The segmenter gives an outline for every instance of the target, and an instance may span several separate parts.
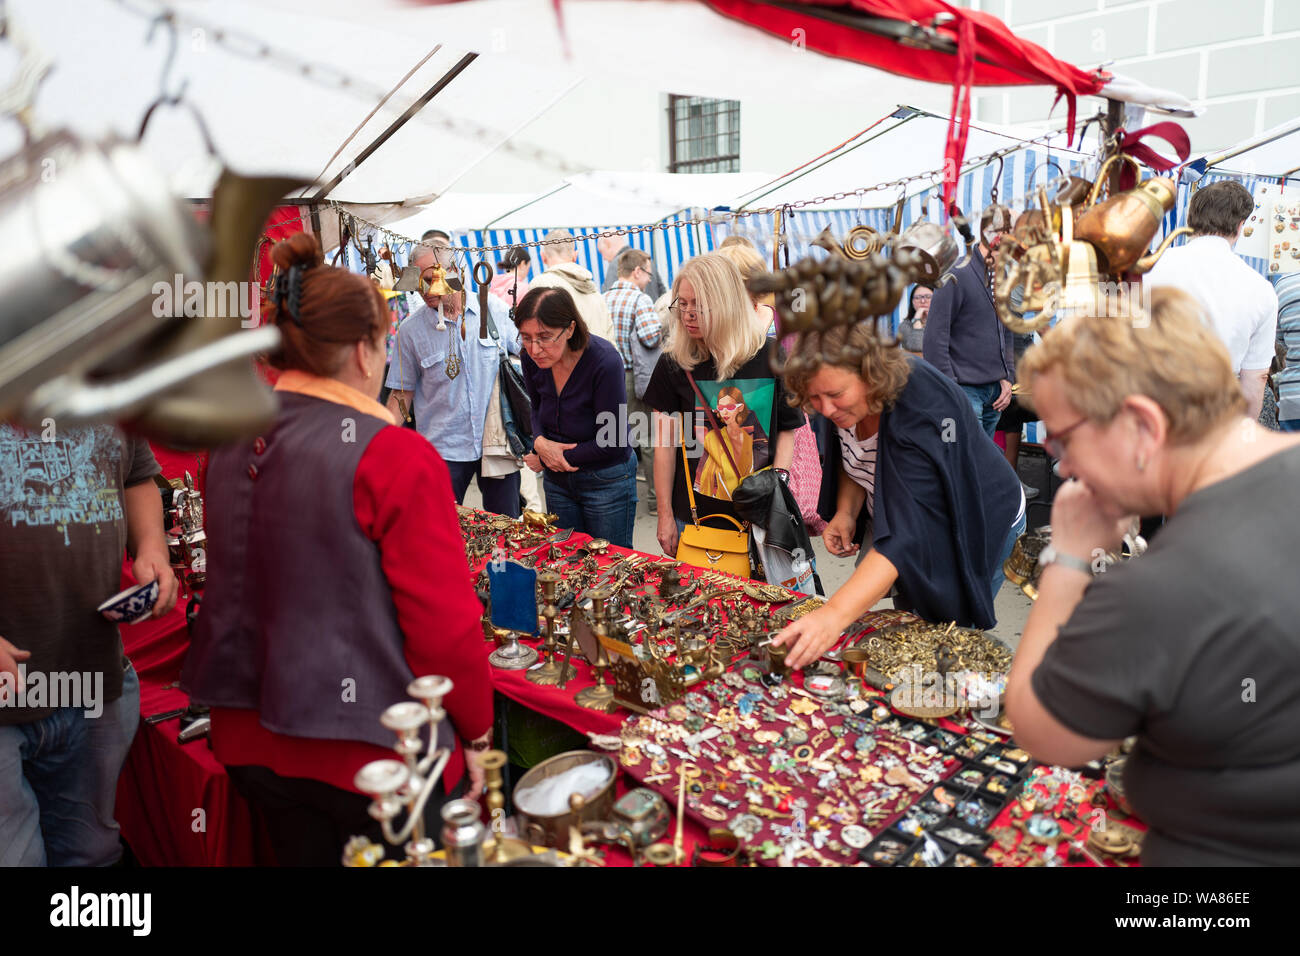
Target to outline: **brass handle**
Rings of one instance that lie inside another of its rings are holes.
[[[1087,199],[1086,206],[1090,207],[1095,203],[1105,182],[1108,169],[1116,161],[1126,161],[1132,164],[1140,181],[1141,175],[1141,168],[1138,162],[1132,156],[1122,153],[1118,153],[1107,158],[1101,167]]]
[[[1175,239],[1183,235],[1190,235],[1195,232],[1192,228],[1184,226],[1169,233],[1154,252],[1139,259],[1130,272],[1138,275],[1142,275],[1148,272],[1169,247]]]

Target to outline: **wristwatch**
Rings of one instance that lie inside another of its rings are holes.
[[[1080,557],[1060,552],[1053,546],[1049,544],[1041,552],[1038,559],[1038,564],[1044,568],[1054,563],[1083,573],[1091,577],[1094,572],[1090,562]]]

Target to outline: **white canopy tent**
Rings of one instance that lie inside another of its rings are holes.
[[[940,169],[949,118],[902,105],[899,109],[866,131],[779,178],[738,197],[734,204],[737,209],[778,206],[901,179],[931,169]],[[1068,148],[1065,135],[1056,135],[1025,148],[1046,163],[1050,159],[1067,172],[1072,164],[1090,161],[1095,154],[1097,128],[1093,125],[1083,148]],[[994,151],[1017,147],[1033,135],[987,124],[971,124],[966,151],[968,160]],[[896,185],[840,204],[877,208],[894,204],[904,192]],[[928,191],[941,181],[941,176],[911,182],[905,189],[908,197]],[[1021,182],[1018,189],[1008,191],[1016,177],[1009,176],[1004,162],[1003,177],[1008,186],[999,190],[1004,201],[1021,195],[1028,184]],[[973,170],[969,161],[960,172],[964,176]],[[996,175],[996,161],[988,172]]]
[[[1207,171],[1254,177],[1279,178],[1295,177],[1300,171],[1300,118],[1294,118],[1229,149],[1205,154],[1188,163],[1183,176],[1184,181],[1193,181]]]
[[[304,17],[301,8],[228,0],[220,4],[181,2],[174,59],[164,81],[169,92],[185,84],[184,98],[201,116],[222,161],[246,174],[291,174],[325,182],[344,169],[406,110],[461,62],[466,50],[444,44],[403,82],[403,77],[442,42],[438,30],[414,28],[418,11],[371,18],[366,23],[332,19],[316,10]],[[328,194],[334,201],[419,207],[452,188],[462,175],[557,101],[582,79],[575,70],[555,68],[542,72],[504,58],[475,58],[422,109]],[[169,45],[168,28],[158,24],[149,43],[150,13],[165,8],[150,2],[97,0],[78,7],[78,16],[43,0],[9,0],[9,12],[28,39],[54,63],[36,101],[35,116],[46,129],[64,125],[89,138],[135,137],[146,108],[160,94]],[[207,197],[221,165],[207,151],[195,120],[183,109],[159,108],[146,133],[144,147],[179,195]],[[0,156],[16,151],[21,141],[16,126],[0,126]],[[275,51],[292,54],[292,61],[256,54],[264,39]],[[387,104],[367,119],[382,94],[400,86]],[[316,80],[303,76],[304,63]]]
[[[544,229],[554,227],[585,227],[604,224],[651,224],[690,210],[710,209],[729,201],[731,197],[772,178],[770,172],[697,174],[631,173],[620,171],[595,171],[567,178],[539,194],[464,194],[453,192],[434,201],[418,213],[391,225],[394,230],[416,237],[427,228],[456,229]]]

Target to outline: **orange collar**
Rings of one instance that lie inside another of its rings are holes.
[[[396,425],[396,421],[389,410],[374,399],[335,379],[316,376],[301,370],[291,369],[282,372],[275,386],[275,390],[302,394],[350,407],[360,412],[380,419],[388,424]]]

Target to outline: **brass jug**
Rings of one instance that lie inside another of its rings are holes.
[[[1111,165],[1121,159],[1138,166],[1137,162],[1124,153],[1109,157],[1102,166],[1088,199],[1087,207],[1078,218],[1075,229],[1076,238],[1092,243],[1097,252],[1098,265],[1102,272],[1117,275],[1130,271],[1141,259],[1158,231],[1164,215],[1173,208],[1177,193],[1176,183],[1168,177],[1154,177],[1142,182],[1135,188],[1110,197],[1100,203],[1096,201]],[[1171,239],[1167,239],[1155,256],[1161,255]]]

